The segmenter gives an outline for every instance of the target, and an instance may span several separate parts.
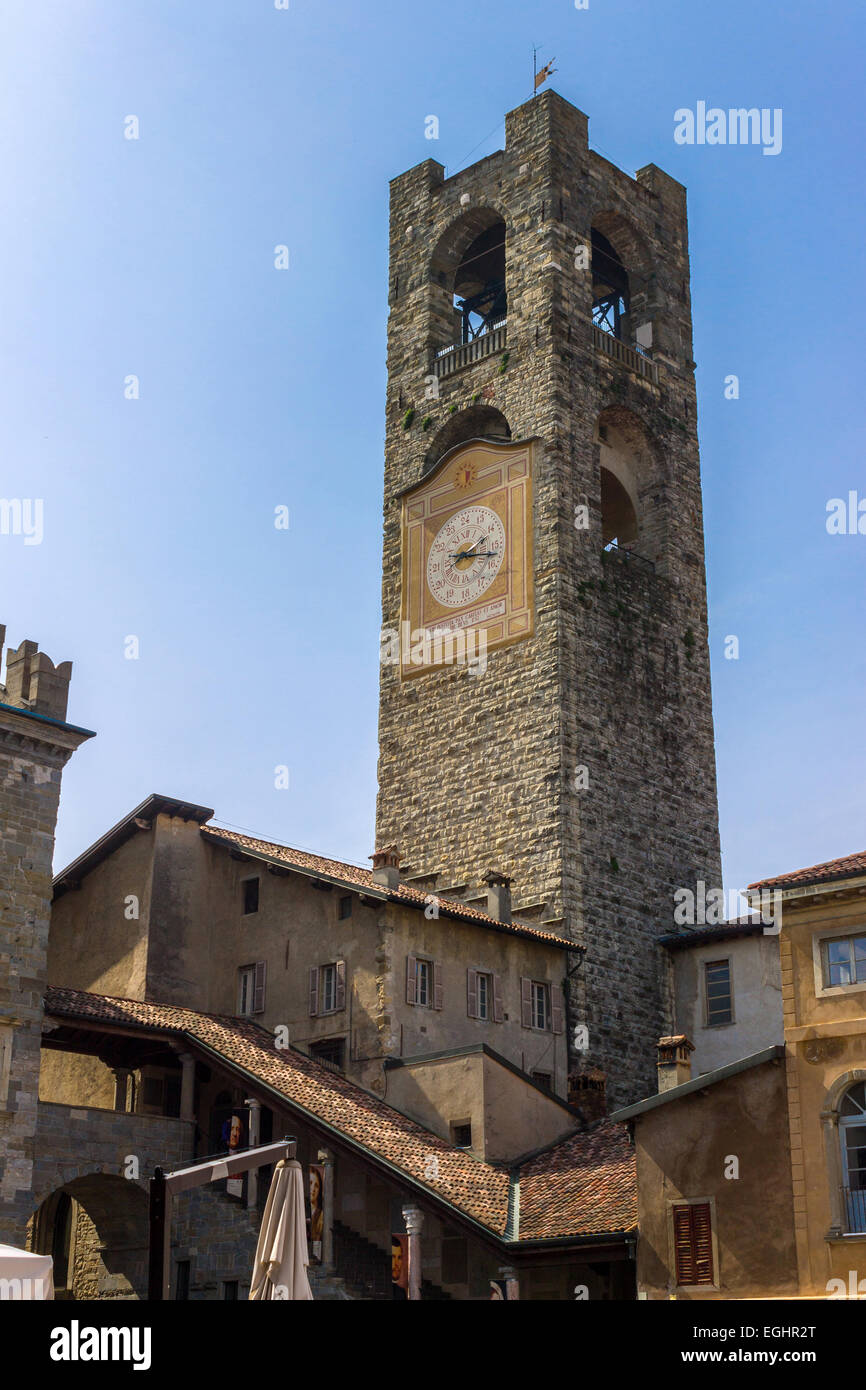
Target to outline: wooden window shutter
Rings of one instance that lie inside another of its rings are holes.
[[[470,968],[467,972],[467,1013],[470,1018],[478,1018],[478,995],[477,978],[478,972]]]
[[[310,1016],[315,1016],[318,1012],[319,982],[319,966],[311,966],[309,970],[309,1012]]]
[[[346,964],[345,960],[337,960],[335,966],[336,979],[335,1000],[335,1009],[338,1011],[345,1009],[346,999]]]
[[[498,1023],[503,1021],[504,1015],[501,976],[497,974],[493,974],[493,1021]]]
[[[531,1028],[532,1024],[532,983],[530,979],[526,977],[521,977],[521,1017],[522,1027]]]
[[[712,1251],[712,1231],[710,1207],[708,1202],[674,1206],[673,1211],[676,1276],[677,1284],[683,1286],[694,1286],[714,1283]]]
[[[417,972],[417,959],[410,954],[407,958],[406,997],[408,1003],[412,1004],[416,1004]]]
[[[554,1034],[562,1034],[564,1031],[564,1021],[563,990],[558,986],[552,985],[550,988],[552,1020],[552,1028]]]
[[[260,1013],[264,1011],[265,1007],[265,996],[266,962],[260,961],[255,964],[254,975],[253,1004],[253,1013]]]
[[[443,987],[441,965],[435,961],[432,964],[433,986],[433,1006],[435,1010],[442,1010],[443,1006]]]

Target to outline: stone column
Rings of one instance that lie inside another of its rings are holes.
[[[318,1162],[323,1165],[323,1216],[322,1261],[323,1270],[328,1273],[334,1271],[334,1241],[333,1228],[335,1199],[334,1182],[335,1168],[333,1151],[323,1148],[318,1151]]]
[[[244,1101],[249,1111],[248,1138],[248,1147],[254,1147],[260,1143],[260,1134],[261,1102],[251,1098]],[[246,1205],[248,1209],[255,1208],[257,1203],[258,1185],[258,1169],[252,1168],[247,1171],[247,1182]]]
[[[519,1281],[516,1269],[511,1266],[504,1266],[499,1268],[499,1276],[506,1282],[506,1299],[510,1301],[513,1300],[519,1300]]]
[[[115,1082],[115,1090],[114,1107],[116,1111],[126,1113],[131,1110],[130,1099],[130,1083],[132,1074],[129,1068],[115,1067],[112,1070]]]
[[[195,1117],[194,1092],[195,1070],[195,1058],[191,1053],[182,1052],[177,1055],[182,1067],[180,1110],[180,1119],[194,1121]]]
[[[421,1297],[422,1269],[421,1244],[421,1232],[424,1220],[424,1214],[418,1206],[408,1205],[401,1208],[408,1235],[408,1290],[407,1295],[409,1300],[420,1301]]]

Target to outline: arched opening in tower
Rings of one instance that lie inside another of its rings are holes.
[[[592,263],[592,321],[595,326],[621,340],[625,338],[625,319],[629,312],[630,300],[629,276],[617,252],[611,243],[597,228],[593,227],[591,233]]]
[[[614,541],[618,546],[628,546],[638,539],[639,530],[637,516],[631,499],[628,492],[620,480],[606,468],[601,467],[601,500],[603,545],[607,545]]]
[[[500,326],[505,320],[507,313],[505,269],[505,224],[501,220],[493,223],[478,235],[466,249],[456,270],[453,289],[455,310],[460,319],[460,341],[465,344]]]

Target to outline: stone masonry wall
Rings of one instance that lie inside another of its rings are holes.
[[[381,667],[378,844],[398,843],[407,873],[436,875],[437,888],[464,883],[473,897],[488,867],[513,875],[515,910],[564,929],[587,948],[585,964],[574,974],[569,1023],[587,1022],[591,1048],[573,1063],[605,1069],[613,1102],[631,1101],[655,1089],[654,1044],[669,1027],[668,994],[655,937],[670,927],[673,890],[699,879],[720,884],[718,831],[684,189],[652,165],[631,179],[588,148],[586,116],[549,91],[508,114],[505,149],[445,181],[441,166],[429,160],[392,182],[383,570],[383,627],[397,627],[400,619],[400,491],[416,482],[441,447],[466,437],[485,432],[473,396],[504,415],[514,440],[535,438],[534,517],[535,635],[489,656],[486,675],[447,667],[402,683],[396,666]],[[456,263],[483,223],[484,208],[500,214],[506,223],[507,365],[495,354],[441,380],[438,399],[423,398],[436,347],[443,347],[443,262]],[[592,341],[590,271],[576,265],[575,248],[589,243],[593,223],[613,241],[632,277],[634,315],[652,323],[658,385],[599,351]],[[652,549],[654,570],[602,553],[599,418],[640,435],[642,543]],[[589,503],[590,530],[575,528],[575,505]],[[577,766],[588,768],[589,785],[581,790],[574,779]],[[409,407],[417,411],[411,428],[402,428]]]

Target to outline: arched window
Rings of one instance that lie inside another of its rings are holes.
[[[624,324],[630,308],[630,287],[628,273],[613,244],[594,226],[591,231],[592,263],[592,320],[595,326],[619,339],[625,339]]]
[[[505,321],[507,310],[505,275],[505,223],[497,221],[480,233],[466,249],[456,269],[454,283],[454,308],[460,314],[461,328],[460,341],[465,344],[501,325]]]
[[[866,1081],[861,1080],[848,1088],[842,1097],[839,1107],[839,1131],[843,1184],[843,1196],[848,1233],[866,1233]]]
[[[602,536],[604,546],[613,543],[620,547],[629,546],[638,539],[639,530],[636,512],[629,493],[614,473],[602,466],[601,477]]]

